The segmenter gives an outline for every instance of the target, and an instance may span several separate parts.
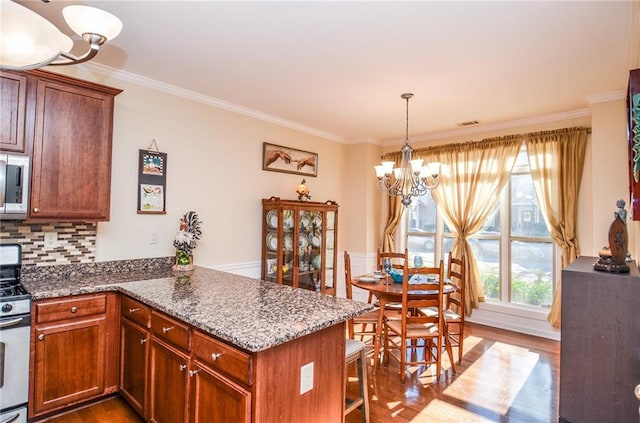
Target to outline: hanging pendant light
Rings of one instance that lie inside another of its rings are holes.
[[[401,150],[402,155],[400,167],[394,168],[395,162],[391,161],[383,161],[381,164],[374,167],[378,181],[378,188],[382,190],[386,190],[390,196],[402,196],[402,205],[407,206],[411,205],[412,197],[424,195],[429,190],[435,189],[439,184],[440,163],[430,163],[423,166],[423,159],[412,159],[412,153],[413,149],[409,144],[408,136],[409,106],[409,101],[414,95],[410,93],[401,94],[401,98],[406,100],[406,128],[405,143]]]
[[[123,24],[117,17],[103,10],[83,5],[74,5],[66,6],[62,12],[66,22],[73,31],[89,44],[88,49],[84,54],[77,56],[70,53],[74,42],[49,21],[35,12],[21,5],[9,0],[0,0],[0,70],[29,70],[51,65],[69,65],[83,63],[96,56],[101,46],[108,40],[114,39],[121,31]]]

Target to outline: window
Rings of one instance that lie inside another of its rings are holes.
[[[556,261],[556,249],[538,205],[528,164],[526,149],[523,147],[519,154],[508,184],[503,190],[500,200],[480,231],[468,239],[477,261],[487,301],[530,307],[550,307],[553,296]],[[433,265],[436,257],[445,259],[455,240],[450,230],[444,223],[429,191],[424,196],[416,198],[407,212],[407,245],[411,256],[421,255],[425,264]]]

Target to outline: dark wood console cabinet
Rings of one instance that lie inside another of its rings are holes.
[[[597,262],[597,257],[580,257],[562,271],[562,329],[560,379],[559,421],[567,423],[612,422],[639,422],[638,401],[634,394],[634,387],[640,383],[640,273],[635,261],[629,263],[632,272],[625,274],[615,274],[593,270],[593,263]]]

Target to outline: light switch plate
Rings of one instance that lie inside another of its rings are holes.
[[[314,381],[314,364],[315,363],[311,362],[300,367],[300,395],[312,390]]]

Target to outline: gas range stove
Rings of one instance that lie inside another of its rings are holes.
[[[21,261],[21,246],[17,244],[0,244],[0,368],[2,372],[0,383],[0,422],[27,423],[29,358],[31,297],[20,283]]]
[[[0,318],[22,314],[30,313],[31,301],[30,296],[20,281],[21,265],[21,246],[18,244],[0,244]]]

